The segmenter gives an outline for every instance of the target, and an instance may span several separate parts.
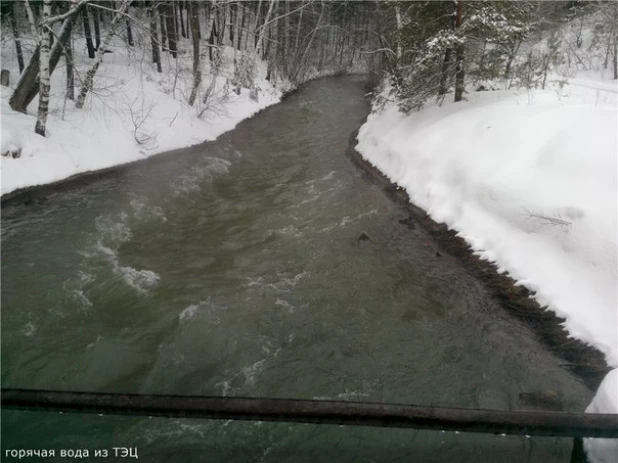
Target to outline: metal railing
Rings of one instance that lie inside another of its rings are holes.
[[[287,422],[422,429],[515,435],[579,437],[618,438],[618,414],[594,414],[563,412],[500,411],[397,404],[259,398],[126,394],[16,389],[1,389],[1,407],[7,409],[122,415],[155,416],[163,417]]]

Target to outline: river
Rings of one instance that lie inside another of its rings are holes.
[[[518,398],[521,392],[555,390],[565,411],[582,411],[594,394],[541,345],[530,329],[508,315],[476,279],[453,258],[440,253],[427,233],[407,220],[407,213],[364,177],[345,155],[351,133],[359,127],[369,110],[361,77],[337,77],[317,80],[213,142],[167,156],[47,196],[47,201],[7,206],[2,211],[2,386],[116,392],[274,397],[389,402],[512,410],[534,410]],[[569,462],[572,441],[563,439],[294,424],[100,416],[4,411],[2,415],[2,449],[22,448],[97,449],[123,446],[138,447],[140,461],[388,462]]]

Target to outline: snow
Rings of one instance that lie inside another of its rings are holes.
[[[618,370],[614,369],[605,378],[592,402],[585,411],[588,413],[605,413],[618,410]],[[588,458],[591,463],[615,463],[618,458],[618,439],[585,439],[584,444]]]
[[[562,88],[552,84],[549,90],[522,90],[470,92],[465,102],[431,106],[410,115],[402,114],[391,100],[381,111],[377,106],[359,131],[357,149],[363,157],[409,194],[411,201],[428,212],[433,219],[446,224],[466,240],[480,257],[491,261],[521,284],[535,292],[534,299],[566,320],[563,325],[570,335],[599,349],[611,367],[618,367],[617,178],[618,82],[599,79],[589,82],[579,75],[576,80]],[[616,369],[603,382],[588,412],[617,413]],[[603,453],[603,448],[616,448],[616,440],[598,446],[591,444],[601,456],[596,459],[600,462],[616,461],[616,453]],[[387,88],[381,96],[389,97]]]
[[[12,88],[1,87],[1,128],[0,153],[20,151],[18,159],[7,155],[1,157],[2,179],[0,193],[4,195],[17,189],[59,181],[80,173],[102,169],[143,159],[158,153],[195,144],[214,139],[264,108],[280,101],[283,92],[266,81],[266,63],[258,59],[255,83],[259,88],[258,101],[251,99],[249,89],[243,88],[238,96],[226,82],[233,76],[233,50],[227,46],[224,50],[224,62],[213,93],[212,104],[208,109],[200,100],[191,108],[186,102],[192,87],[191,54],[179,54],[178,62],[164,53],[163,59],[164,73],[157,73],[147,57],[139,55],[139,46],[133,50],[119,42],[111,46],[113,52],[105,55],[104,61],[95,78],[95,92],[88,97],[84,110],[75,109],[73,101],[64,101],[65,72],[63,61],[52,76],[52,92],[46,138],[34,134],[38,98],[29,105],[27,114],[15,112],[8,106]],[[5,41],[2,48],[3,66],[11,70],[12,84],[16,85],[18,73],[11,41]],[[204,75],[201,88],[203,93],[210,83],[211,77],[207,53],[203,51]],[[85,51],[78,47],[76,62],[82,73],[89,65]],[[76,79],[76,94],[80,89]]]

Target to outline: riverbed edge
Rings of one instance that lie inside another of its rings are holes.
[[[50,194],[78,187],[109,176],[123,173],[148,163],[160,162],[170,156],[178,155],[182,151],[183,155],[191,153],[195,154],[200,150],[207,149],[208,145],[223,138],[235,130],[244,123],[280,104],[300,90],[315,79],[311,79],[293,88],[282,92],[279,100],[258,110],[250,116],[241,120],[233,127],[211,140],[205,140],[195,144],[156,153],[145,158],[114,165],[109,167],[77,173],[63,179],[16,189],[0,196],[0,208],[21,204],[29,205],[35,202],[45,201],[46,197]],[[320,76],[319,78],[332,76]]]
[[[562,325],[565,320],[539,304],[533,297],[534,293],[521,285],[516,285],[516,281],[507,275],[499,273],[495,264],[476,255],[468,243],[445,224],[434,221],[424,210],[413,203],[405,190],[389,180],[382,172],[363,157],[357,150],[359,127],[350,137],[346,154],[367,179],[381,187],[385,194],[394,202],[406,208],[410,218],[421,226],[434,240],[440,250],[461,262],[465,269],[480,281],[498,301],[507,313],[522,321],[553,354],[567,362],[564,366],[583,381],[592,391],[596,392],[607,373],[612,370],[605,360],[605,355],[592,346],[570,336]]]

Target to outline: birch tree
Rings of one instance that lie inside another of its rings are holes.
[[[9,100],[9,105],[13,110],[25,113],[27,107],[39,92],[40,87],[39,68],[39,63],[40,47],[37,40],[37,47],[28,64],[22,73],[15,89]],[[52,74],[63,53],[66,44],[70,37],[71,30],[74,20],[85,1],[75,5],[66,13],[50,19],[49,24],[58,21],[63,21],[57,40],[52,48],[50,60],[50,74]],[[31,26],[33,36],[36,40],[39,36],[36,28]]]
[[[45,137],[46,129],[46,125],[49,108],[50,80],[50,36],[49,31],[46,25],[50,19],[52,6],[52,0],[44,0],[42,11],[42,23],[46,26],[39,27],[39,78],[40,82],[39,99],[39,104],[35,129],[35,133]],[[34,28],[34,18],[28,1],[26,1],[28,16],[33,28]]]
[[[70,33],[72,17],[87,0],[82,0],[75,3],[71,9],[65,13],[52,17],[52,0],[44,0],[38,24],[29,0],[23,0],[32,34],[37,43],[37,50],[31,59],[28,66],[21,76],[17,86],[9,102],[12,108],[24,112],[28,104],[38,92],[40,94],[35,133],[45,137],[47,120],[49,109],[50,87],[50,76],[62,53],[63,48]],[[50,34],[53,23],[64,20],[59,39],[52,50]]]

